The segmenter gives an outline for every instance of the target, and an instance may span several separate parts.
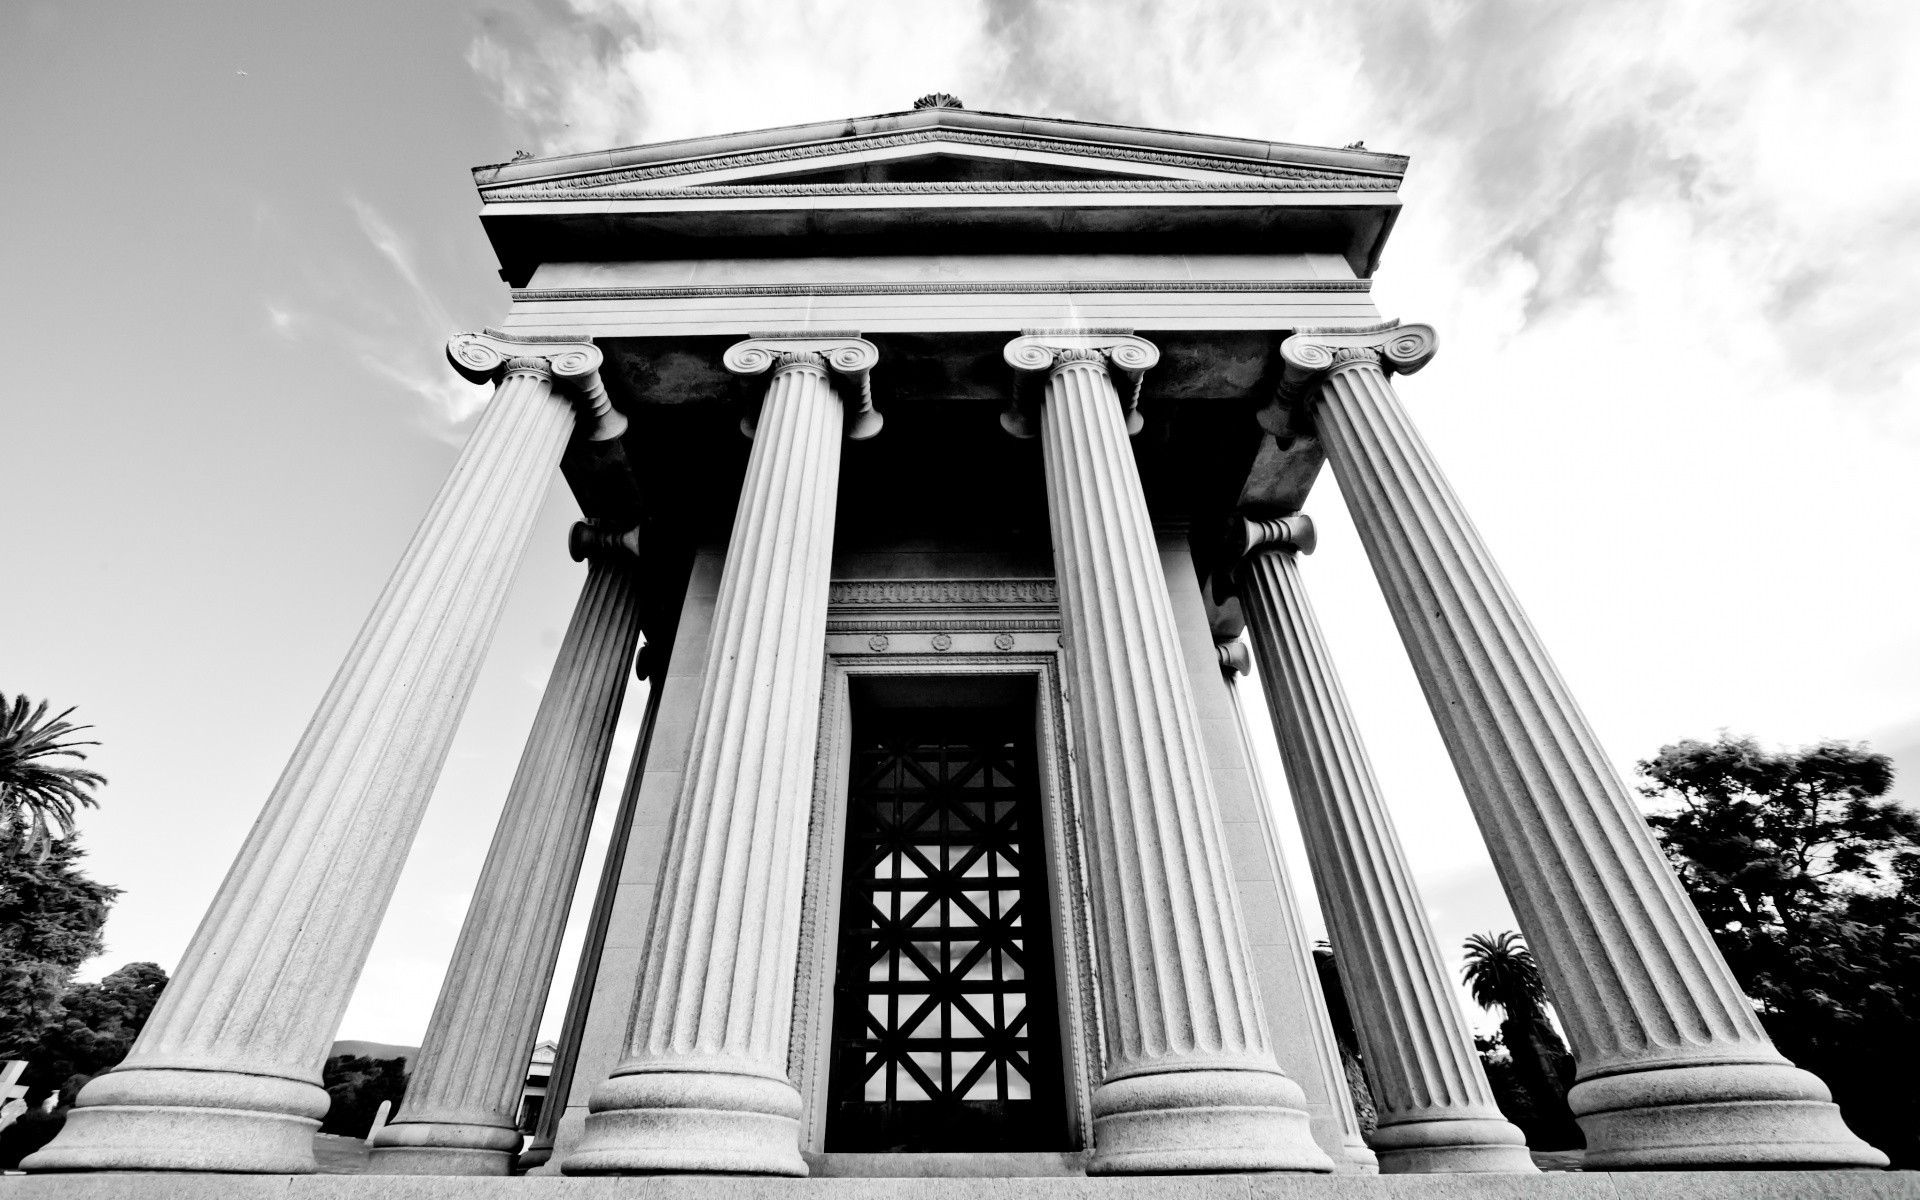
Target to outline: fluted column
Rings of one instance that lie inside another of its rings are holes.
[[[1517,917],[1544,971],[1580,1068],[1569,1101],[1588,1139],[1588,1169],[1708,1166],[1879,1165],[1887,1159],[1847,1130],[1823,1083],[1778,1055],[1498,569],[1387,381],[1388,370],[1415,371],[1432,357],[1435,336],[1429,327],[1386,325],[1369,329],[1303,330],[1282,345],[1289,391],[1312,417]]]
[[[1142,373],[1158,359],[1153,345],[1130,335],[1040,334],[1018,338],[1006,348],[1007,361],[1029,379],[1044,378],[1039,420],[1071,689],[1069,697],[1085,794],[1090,883],[1104,1017],[1105,1073],[1093,1096],[1095,1173],[1333,1169],[1331,1161],[1312,1140],[1301,1090],[1276,1064],[1262,1019],[1188,677],[1126,426]]]
[[[1329,932],[1346,986],[1379,1117],[1373,1144],[1384,1173],[1535,1171],[1522,1134],[1498,1109],[1350,710],[1300,579],[1295,553],[1313,550],[1312,525],[1304,515],[1267,521],[1242,521],[1243,548],[1251,552],[1237,571],[1238,591]]]
[[[562,1163],[564,1173],[733,1172],[805,1175],[798,1144],[801,1099],[786,1073],[815,757],[840,447],[845,409],[834,383],[857,397],[878,354],[866,340],[754,339],[731,347],[724,361],[738,375],[772,372],[758,420],[715,608],[709,654],[623,1059],[592,1097],[580,1144]]]
[[[1229,693],[1237,730],[1245,750],[1253,796],[1259,815],[1293,973],[1304,996],[1297,1028],[1304,1027],[1312,1056],[1310,1065],[1295,1059],[1292,1075],[1303,1080],[1309,1071],[1317,1076],[1339,1138],[1337,1144],[1324,1133],[1318,1141],[1336,1161],[1336,1168],[1361,1173],[1377,1173],[1381,1164],[1361,1129],[1345,1067],[1306,930],[1299,913],[1293,881],[1273,823],[1278,819],[1255,748],[1255,732],[1243,699],[1240,680],[1251,668],[1252,658],[1245,640],[1236,635],[1229,640],[1215,640],[1218,659]],[[1288,1054],[1284,1032],[1274,1029],[1279,1058]],[[1276,997],[1267,995],[1269,1015],[1276,1011]]]
[[[311,1172],[311,1136],[329,1106],[319,1073],[397,880],[492,636],[527,537],[575,422],[568,402],[554,391],[555,376],[576,381],[568,390],[582,401],[598,392],[599,350],[582,343],[533,344],[464,333],[451,341],[448,357],[468,378],[497,378],[495,394],[338,672],[127,1060],[85,1087],[59,1138],[28,1161],[33,1170],[162,1170]]]
[[[517,1119],[530,1054],[538,1032],[640,630],[631,543],[579,524],[572,538],[575,558],[589,557],[587,575],[509,793],[399,1111],[373,1139],[371,1172],[388,1174],[507,1175],[523,1142]]]

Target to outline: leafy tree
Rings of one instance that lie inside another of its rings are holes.
[[[1357,1122],[1364,1136],[1371,1138],[1378,1125],[1377,1106],[1366,1074],[1351,1010],[1347,1001],[1338,963],[1329,943],[1319,943],[1314,949],[1314,962],[1352,1099]]]
[[[68,723],[71,707],[48,720],[46,700],[36,706],[24,695],[16,695],[11,703],[0,693],[0,841],[22,836],[28,850],[42,848],[58,838],[72,837],[76,807],[96,805],[91,789],[107,782],[98,773],[82,767],[52,761],[58,759],[86,760],[82,747],[99,744],[93,741],[77,740],[74,735],[92,727]]]
[[[407,1083],[406,1058],[378,1059],[340,1054],[329,1059],[323,1069],[322,1083],[331,1097],[331,1106],[321,1126],[321,1132],[362,1138],[367,1137],[381,1100],[391,1101],[390,1114],[399,1108]]]
[[[127,1054],[167,983],[166,971],[150,961],[127,964],[96,983],[70,984],[59,1002],[63,1012],[23,1054],[30,1062],[20,1081],[31,1088],[57,1089],[69,1085],[74,1078],[87,1079],[119,1063]]]
[[[1729,964],[1781,1052],[1825,1078],[1853,1129],[1892,1155],[1896,1166],[1920,1167],[1920,1101],[1906,1084],[1920,1069],[1920,815],[1886,796],[1894,780],[1891,760],[1861,745],[1833,741],[1797,750],[1766,751],[1753,738],[1722,735],[1713,742],[1686,740],[1669,745],[1638,767],[1649,783],[1640,790],[1658,809],[1647,818]]]
[[[1486,1010],[1502,1012],[1499,1041],[1507,1053],[1504,1068],[1527,1097],[1526,1112],[1502,1109],[1526,1133],[1531,1148],[1544,1150],[1580,1147],[1585,1143],[1565,1099],[1575,1069],[1572,1058],[1548,1016],[1545,982],[1534,957],[1517,931],[1471,935],[1464,944],[1463,978],[1474,1001]],[[1490,1055],[1491,1044],[1481,1049],[1491,1082],[1498,1056]]]
[[[23,836],[0,838],[0,1057],[21,1058],[62,1015],[60,1000],[76,967],[102,950],[101,933],[109,907],[120,890],[88,879],[75,866],[84,853],[72,836],[35,847]]]

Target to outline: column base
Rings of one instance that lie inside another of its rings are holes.
[[[1354,1139],[1343,1144],[1345,1163],[1336,1160],[1335,1173],[1372,1175],[1380,1173],[1380,1165],[1377,1154],[1356,1134]]]
[[[1092,1098],[1095,1151],[1087,1167],[1089,1174],[1280,1171],[1332,1172],[1335,1164],[1312,1138],[1304,1096],[1297,1084],[1278,1072],[1253,1070],[1195,1070],[1123,1078],[1100,1085]]]
[[[88,1171],[175,1171],[292,1174],[314,1173],[312,1141],[331,1100],[317,1084],[280,1077],[225,1071],[139,1068],[108,1072],[86,1085],[55,1140],[21,1164],[29,1172]]]
[[[390,1175],[506,1176],[512,1174],[523,1137],[516,1128],[477,1124],[403,1119],[385,1126],[374,1134],[368,1174]]]
[[[566,1175],[650,1173],[733,1173],[804,1176],[809,1172],[798,1148],[801,1099],[788,1081],[737,1074],[682,1072],[646,1072],[612,1077],[595,1092],[580,1141],[560,1164]]]
[[[1473,1173],[1538,1173],[1520,1129],[1501,1118],[1413,1121],[1380,1126],[1372,1139],[1382,1174]]]
[[[553,1156],[553,1145],[537,1141],[518,1155],[516,1161],[516,1169],[523,1174],[546,1164]]]
[[[1704,1168],[1749,1168],[1886,1167],[1888,1156],[1858,1138],[1846,1126],[1825,1085],[1814,1075],[1784,1062],[1663,1068],[1583,1080],[1569,1092],[1568,1102],[1588,1142],[1584,1163],[1587,1171]]]

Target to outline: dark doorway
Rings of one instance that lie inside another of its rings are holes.
[[[970,708],[890,707],[855,702],[826,1150],[850,1152],[1021,1151],[1066,1149],[1063,1086],[1032,703]]]

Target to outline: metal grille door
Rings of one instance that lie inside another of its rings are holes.
[[[1031,717],[1016,710],[897,709],[856,715],[835,1011],[835,1045],[827,1149],[847,1152],[1064,1149],[1064,1126],[1046,882]]]

